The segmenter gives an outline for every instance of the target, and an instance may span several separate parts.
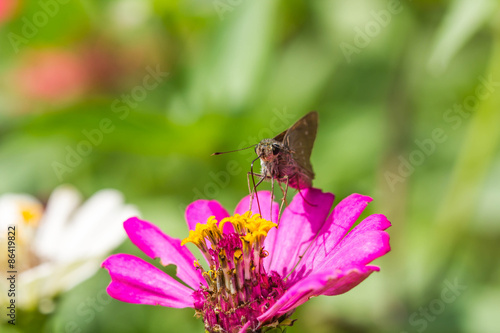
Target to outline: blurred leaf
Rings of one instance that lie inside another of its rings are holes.
[[[498,1],[492,0],[477,0],[473,1],[467,0],[454,0],[450,9],[447,15],[443,21],[437,35],[436,35],[429,62],[429,68],[434,73],[439,74],[446,70],[449,63],[455,54],[488,19],[491,18],[499,7]]]

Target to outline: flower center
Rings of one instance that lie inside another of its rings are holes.
[[[19,203],[19,208],[20,216],[22,216],[22,222],[26,225],[36,227],[41,218],[43,211],[43,207],[38,203],[29,203],[21,202],[23,203]]]
[[[192,241],[202,252],[210,265],[210,270],[206,271],[196,260],[195,267],[201,270],[208,286],[203,286],[194,293],[196,313],[204,319],[205,327],[208,332],[237,332],[245,324],[249,322],[251,328],[256,329],[259,325],[257,317],[266,311],[285,291],[284,279],[275,272],[267,274],[261,261],[269,254],[263,248],[264,240],[269,230],[277,225],[261,218],[259,214],[252,215],[251,211],[242,215],[236,214],[217,223],[212,215],[205,224],[197,224],[195,230],[191,230],[189,236],[182,241],[182,245]],[[222,232],[226,223],[230,223],[235,231],[227,233]]]

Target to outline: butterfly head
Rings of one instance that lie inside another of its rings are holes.
[[[284,149],[283,144],[273,139],[264,139],[256,146],[255,151],[262,161],[269,162],[275,160],[278,156]]]

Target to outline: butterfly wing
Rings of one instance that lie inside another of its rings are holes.
[[[275,140],[281,143],[283,143],[283,138],[284,140],[285,135],[289,129],[288,129],[284,131],[273,138]]]
[[[278,135],[275,139],[283,135],[283,144],[291,151],[293,160],[304,170],[302,170],[310,179],[314,178],[314,173],[310,161],[310,157],[316,136],[318,123],[318,114],[315,110],[307,114],[299,120],[285,132]]]

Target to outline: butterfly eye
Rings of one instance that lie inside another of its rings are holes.
[[[272,144],[272,149],[273,155],[275,155],[279,153],[280,151],[280,146],[277,144]]]

